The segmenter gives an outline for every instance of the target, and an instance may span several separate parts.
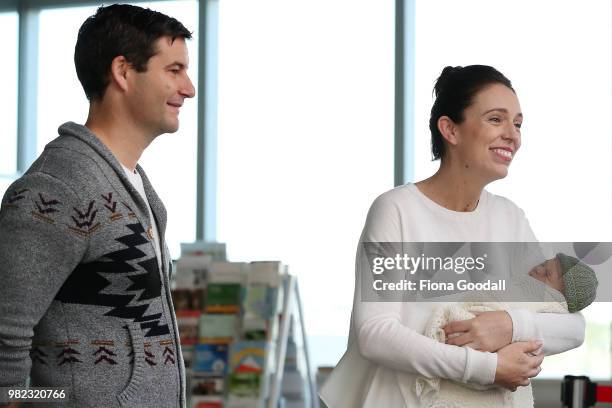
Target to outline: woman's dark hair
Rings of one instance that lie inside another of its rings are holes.
[[[454,122],[458,124],[462,123],[464,119],[463,114],[465,109],[471,105],[476,94],[487,86],[498,83],[506,86],[514,92],[511,81],[493,67],[482,65],[472,65],[468,66],[445,67],[434,85],[435,101],[432,107],[429,125],[431,133],[431,145],[433,160],[441,159],[444,155],[446,148],[444,139],[437,126],[438,121],[441,116],[447,116]]]
[[[123,4],[117,4],[98,8],[96,14],[87,18],[79,30],[74,57],[77,74],[89,101],[102,99],[109,82],[109,73],[112,60],[116,57],[122,55],[139,72],[146,72],[148,60],[156,54],[155,42],[161,37],[168,36],[173,40],[177,38],[191,39],[191,33],[177,20],[159,12],[135,6]]]

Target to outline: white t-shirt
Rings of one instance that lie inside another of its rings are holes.
[[[485,385],[493,384],[497,363],[497,354],[444,344],[423,336],[425,326],[433,311],[441,303],[425,302],[361,302],[361,273],[356,271],[355,292],[347,350],[321,391],[321,398],[329,408],[350,407],[419,407],[419,402],[413,390],[399,387],[396,372],[400,371],[416,378],[417,374]],[[522,210],[509,200],[483,191],[476,209],[471,212],[459,212],[448,210],[429,199],[413,184],[408,184],[384,193],[375,200],[369,211],[360,242],[500,242],[537,241]],[[543,351],[547,354],[555,354],[578,346],[583,341],[585,320],[580,314],[537,313],[527,310],[517,309],[509,312],[513,322],[513,341],[544,339]],[[357,266],[365,255],[360,244],[357,254]]]
[[[142,179],[139,173],[135,170],[133,171],[128,168],[122,164],[125,173],[131,183],[146,203],[152,229],[153,244],[157,260],[158,265],[160,272],[162,269],[162,265],[161,250],[159,234],[156,221],[154,217],[149,203],[147,198]]]

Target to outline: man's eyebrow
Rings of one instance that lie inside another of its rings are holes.
[[[495,111],[500,112],[507,114],[508,114],[508,110],[505,108],[493,108],[483,113],[483,115],[485,115],[487,114]],[[520,112],[515,116],[522,118],[523,118],[523,114]]]
[[[180,62],[176,61],[172,63],[167,65],[166,68],[169,68],[173,66],[176,66],[181,69],[186,69],[186,65]]]

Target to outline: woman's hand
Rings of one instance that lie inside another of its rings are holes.
[[[498,359],[494,383],[515,392],[518,386],[526,386],[530,384],[530,379],[538,375],[541,370],[540,366],[544,358],[544,353],[538,351],[542,344],[540,341],[531,341],[527,342],[516,342],[504,347],[497,352]]]
[[[443,327],[446,335],[446,343],[451,345],[466,346],[481,351],[495,352],[512,342],[512,320],[507,312],[503,311],[490,311],[478,313],[475,318],[462,321],[454,321],[448,324]]]

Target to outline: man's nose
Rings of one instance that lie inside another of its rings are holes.
[[[183,86],[180,91],[180,92],[184,97],[188,98],[192,98],[194,97],[196,93],[195,88],[191,80],[187,74],[186,76],[186,80]]]

